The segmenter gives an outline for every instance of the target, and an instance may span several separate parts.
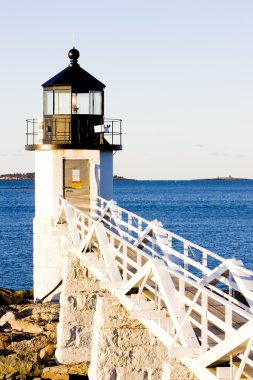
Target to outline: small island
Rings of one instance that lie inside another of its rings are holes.
[[[215,180],[230,181],[245,180],[250,180],[247,178],[238,178],[230,176],[226,177],[219,177],[219,176],[215,178],[209,178],[206,180]]]
[[[113,180],[134,180],[132,179],[126,178],[122,176],[114,175],[113,178]]]
[[[26,173],[22,173],[4,174],[0,175],[0,180],[34,180],[35,178],[35,173],[33,172],[28,172]]]

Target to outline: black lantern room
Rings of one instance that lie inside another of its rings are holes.
[[[33,119],[27,120],[27,141],[26,150],[74,149],[120,150],[122,148],[121,141],[121,119],[106,119],[104,116],[104,91],[105,85],[83,69],[78,65],[79,51],[73,47],[68,54],[70,61],[69,66],[43,84],[43,123]]]

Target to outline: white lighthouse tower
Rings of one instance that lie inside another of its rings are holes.
[[[98,194],[107,199],[112,199],[113,181],[113,152],[122,149],[121,138],[121,119],[105,119],[104,114],[104,91],[105,85],[81,68],[78,63],[79,51],[73,47],[68,54],[70,61],[69,66],[43,84],[43,94],[44,98],[43,111],[43,121],[27,120],[27,139],[26,150],[35,150],[35,207],[34,230],[34,298],[36,302],[52,291],[61,280],[64,254],[64,243],[58,237],[54,227],[54,222],[58,209],[58,197],[62,196],[84,211],[89,213],[89,205]],[[53,300],[59,299],[59,287],[46,299]]]

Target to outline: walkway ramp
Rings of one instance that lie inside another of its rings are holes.
[[[221,366],[231,368],[230,374],[235,373],[233,380],[244,378],[252,379],[253,365],[253,315],[252,311],[253,301],[253,272],[245,268],[241,262],[233,258],[225,259],[163,228],[162,224],[156,220],[150,222],[121,208],[114,202],[98,197],[92,201],[89,214],[85,214],[60,196],[59,201],[59,213],[56,222],[56,227],[65,231],[71,245],[71,250],[79,257],[81,264],[86,266],[100,281],[100,286],[108,289],[121,303],[131,313],[131,317],[140,320],[168,349],[171,356],[179,358],[199,379],[233,379],[230,375],[221,378]]]

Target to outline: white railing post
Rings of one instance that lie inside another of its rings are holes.
[[[201,305],[202,309],[201,320],[201,348],[202,352],[206,352],[208,348],[208,317],[207,319],[208,311],[208,299],[207,295],[202,292],[201,295]]]
[[[172,236],[168,234],[168,240],[167,238],[168,242],[168,247],[171,248],[172,246]]]
[[[204,250],[204,253],[202,250],[202,264],[204,268],[206,268],[208,263],[207,262],[207,254]],[[206,275],[205,274],[205,272],[204,274],[202,269],[202,276]]]
[[[188,264],[187,260],[188,256],[188,248],[189,250],[188,244],[184,242],[184,266],[185,272],[188,272]]]
[[[202,352],[203,352],[207,351],[208,347],[208,320],[207,316],[208,312],[208,299],[207,295],[202,292],[201,297],[202,314],[201,317],[201,346]],[[207,253],[202,251],[202,264],[205,269],[207,266]],[[202,271],[202,276],[204,276],[203,269]]]
[[[180,303],[180,307],[183,309],[181,310],[185,310],[185,305],[184,301],[185,293],[185,282],[184,280],[180,278],[179,281],[179,293]]]
[[[141,219],[138,218],[138,230],[141,231],[142,231],[142,223]]]
[[[132,215],[128,214],[128,225],[132,226]],[[132,232],[131,228],[129,229],[128,227],[128,233],[131,237],[132,234],[130,233]]]
[[[158,289],[157,282],[155,282],[155,307],[157,310],[158,306]]]
[[[229,305],[226,305],[225,310],[225,324],[226,328],[225,333],[225,338],[227,338],[232,335],[231,334],[233,329],[233,323],[232,310]]]
[[[118,216],[121,221],[122,219],[122,211],[120,209],[118,212]]]
[[[124,243],[123,246],[123,281],[127,281],[127,247]]]
[[[137,254],[137,265],[139,269],[142,265],[142,257],[140,253],[138,251]]]
[[[179,291],[181,306],[184,311],[185,309],[184,301],[185,293],[185,281],[183,279],[179,279]],[[188,264],[185,259],[188,257],[188,246],[185,242],[184,244],[184,270],[185,268],[184,276],[188,277],[187,276],[186,272],[188,271]]]

